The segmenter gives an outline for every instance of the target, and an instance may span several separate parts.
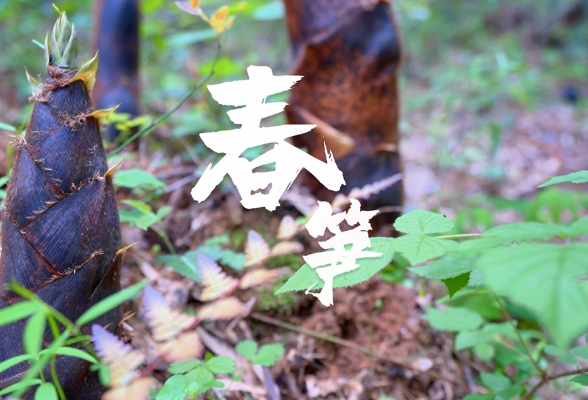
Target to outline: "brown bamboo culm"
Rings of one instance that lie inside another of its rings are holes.
[[[74,26],[68,21],[65,13],[61,13],[52,32],[45,41],[45,54],[48,77],[42,86],[29,76],[31,84],[38,87],[33,96],[35,104],[24,138],[17,139],[17,150],[8,186],[2,222],[2,249],[0,257],[0,309],[24,300],[4,286],[13,280],[30,290],[73,322],[94,304],[119,290],[120,257],[117,253],[121,246],[119,219],[111,174],[108,169],[98,121],[106,112],[93,111],[88,93],[94,84],[97,57],[77,70],[77,38]],[[93,373],[89,373],[89,362],[76,358],[63,356],[56,359],[57,373],[67,399],[99,400],[101,389]],[[24,353],[22,341],[26,320],[0,327],[0,362]],[[28,370],[28,363],[24,362],[0,373],[0,389],[20,380]],[[94,321],[112,332],[116,332],[120,319],[120,309],[115,309]],[[43,347],[54,341],[53,336],[47,327],[44,336]],[[35,388],[30,388],[23,398],[32,399]],[[52,379],[47,367],[44,373],[45,379]],[[89,326],[84,326],[82,331],[89,334]]]
[[[317,124],[313,132],[292,138],[296,146],[306,148],[315,157],[325,160],[324,143],[331,150],[346,180],[343,192],[389,178],[401,171],[398,128],[399,110],[398,75],[401,62],[401,40],[388,0],[284,0],[287,26],[292,48],[292,63],[290,74],[304,76],[292,89],[286,110],[289,123]],[[403,204],[403,185],[399,182],[362,201],[362,209],[368,210],[383,207],[396,210]],[[306,183],[320,200],[332,201],[334,194],[323,187],[317,180],[306,174]],[[375,226],[389,230],[399,211],[378,214],[371,221]]]

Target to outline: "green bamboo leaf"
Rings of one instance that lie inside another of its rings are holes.
[[[391,262],[395,252],[392,244],[396,239],[379,237],[381,238],[370,238],[371,247],[366,250],[382,253],[382,256],[377,258],[365,258],[356,260],[359,268],[342,274],[335,277],[333,283],[333,288],[347,287],[368,280]],[[293,291],[302,291],[307,290],[312,286],[313,290],[323,289],[324,283],[318,276],[315,270],[305,263],[286,283],[274,293],[277,294]]]
[[[443,215],[422,210],[416,210],[398,218],[394,224],[396,230],[403,233],[423,234],[443,233],[451,231],[454,227],[453,221]]]
[[[0,390],[0,396],[2,396],[15,392],[20,391],[18,390],[29,388],[29,387],[43,383],[40,379],[29,379],[27,380],[23,380],[11,385],[4,388],[4,389]]]
[[[558,176],[550,178],[548,181],[538,186],[540,188],[556,184],[570,182],[578,184],[588,182],[588,170],[583,170],[585,171],[580,171],[571,173],[566,175]]]
[[[38,386],[37,391],[36,389],[34,400],[58,400],[58,397],[56,389],[52,382],[45,382]]]
[[[131,299],[141,292],[142,289],[150,282],[146,279],[115,294],[110,296],[91,307],[79,317],[75,324],[78,326],[82,326],[92,321],[98,317],[115,308],[124,302]]]
[[[30,316],[37,312],[43,311],[43,307],[39,304],[31,301],[22,301],[0,310],[0,326],[8,325],[9,324],[21,320]]]
[[[16,365],[34,358],[34,354],[23,354],[25,355],[21,355],[10,358],[4,361],[0,362],[0,373]]]
[[[24,330],[23,343],[25,351],[30,354],[38,354],[42,346],[43,340],[43,335],[45,330],[46,322],[46,316],[44,311],[40,311],[32,315],[29,319],[26,325]]]
[[[450,250],[455,248],[457,246],[457,242],[449,240],[443,240],[422,234],[410,233],[394,240],[393,245],[395,250],[401,253],[407,258],[411,265],[415,265],[428,260],[439,257],[445,254]]]
[[[11,125],[6,123],[0,122],[0,130],[5,130],[14,132],[15,130],[16,132],[16,127],[15,127]]]
[[[588,243],[576,243],[565,246],[549,243],[542,243],[492,249],[478,260],[477,268],[482,271],[485,283],[494,291],[531,310],[541,319],[557,346],[565,349],[573,339],[588,329],[588,286],[585,282],[577,281],[577,277],[588,274]]]

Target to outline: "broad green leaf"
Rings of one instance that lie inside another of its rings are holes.
[[[480,372],[480,378],[485,387],[493,391],[498,392],[506,389],[511,386],[511,382],[509,378],[503,375],[490,373]]]
[[[543,244],[531,244],[493,249],[479,258],[478,267],[484,275],[484,281],[491,289],[532,310],[542,320],[557,346],[563,348],[588,328],[588,287],[585,282],[580,282],[575,278],[588,273],[588,243],[575,243],[567,246],[545,243]]]
[[[489,343],[479,343],[474,346],[473,351],[476,357],[477,357],[483,361],[487,362],[491,362],[495,355],[495,349],[493,345]],[[509,363],[503,363],[504,366]]]
[[[116,185],[133,189],[143,186],[147,189],[158,189],[156,188],[164,189],[166,188],[166,184],[147,171],[142,170],[138,168],[126,170],[120,170],[115,173],[114,182]]]
[[[41,349],[43,342],[43,335],[45,330],[46,322],[46,315],[44,311],[36,313],[30,317],[25,327],[24,332],[23,343],[25,351],[30,354],[37,354]]]
[[[394,240],[393,245],[395,250],[403,254],[409,261],[412,266],[428,260],[442,256],[455,247],[457,243],[450,240],[443,240],[421,234],[410,233]]]
[[[469,280],[467,284],[468,287],[475,287],[483,285],[483,275],[481,271],[477,270],[472,270],[469,276]]]
[[[189,382],[185,375],[173,375],[168,379],[167,379],[162,388],[157,395],[156,400],[184,400],[188,393],[188,388]]]
[[[56,389],[52,382],[45,382],[38,386],[37,390],[35,391],[35,395],[34,400],[58,400],[58,397]]]
[[[16,365],[34,358],[34,354],[23,354],[25,355],[21,355],[10,358],[1,362],[0,363],[0,373]]]
[[[548,181],[538,186],[540,188],[556,184],[570,182],[578,184],[588,182],[588,170],[583,170],[585,171],[580,171],[571,173],[566,175],[558,176],[550,178]]]
[[[497,393],[497,400],[508,400],[512,399],[521,395],[525,389],[523,386],[517,385],[513,385]]]
[[[455,350],[460,351],[465,349],[472,348],[477,345],[481,343],[490,343],[492,340],[492,335],[479,331],[461,331],[456,334],[455,340]]]
[[[466,396],[461,400],[495,400],[496,395],[494,394],[470,394]]]
[[[451,251],[457,253],[478,253],[486,250],[500,245],[504,243],[504,240],[497,238],[482,238],[478,239],[467,240],[460,243]]]
[[[284,345],[281,343],[277,343],[271,344],[262,345],[259,350],[253,361],[253,364],[258,365],[266,366],[268,367],[274,365],[277,361],[284,353]]]
[[[236,362],[231,358],[227,356],[218,356],[206,361],[205,365],[211,372],[221,374],[231,374],[236,372]]]
[[[201,360],[193,359],[195,360],[190,360],[172,363],[167,371],[172,374],[178,374],[185,373],[193,369],[202,365],[203,364]]]
[[[442,280],[448,290],[449,296],[451,299],[455,293],[461,289],[467,286],[470,278],[470,273],[468,272],[457,276]]]
[[[473,270],[478,257],[456,257],[448,255],[434,262],[433,262],[428,265],[420,267],[409,267],[408,269],[416,275],[430,279],[444,280],[445,279],[453,278]]]
[[[255,341],[251,340],[243,340],[236,345],[236,351],[241,355],[247,359],[248,360],[252,362],[258,347],[258,345]]]
[[[426,317],[422,317],[428,320],[429,324],[437,330],[446,331],[457,331],[472,330],[481,326],[484,321],[482,317],[477,313],[463,308],[446,307],[444,311],[439,310],[432,307],[428,307]]]
[[[416,210],[398,218],[394,224],[396,230],[403,233],[423,234],[443,233],[451,231],[454,227],[454,223],[448,218],[440,214],[421,210]]]
[[[583,375],[578,375],[570,379],[571,382],[574,382],[579,384],[583,386],[588,386],[588,374],[581,374]]]
[[[342,274],[335,277],[333,283],[333,288],[337,288],[351,286],[360,283],[369,279],[390,263],[394,255],[393,241],[398,240],[389,238],[376,237],[370,239],[371,247],[366,250],[382,253],[382,256],[377,258],[365,258],[356,260],[359,268]],[[318,276],[315,270],[306,264],[304,264],[286,283],[274,293],[278,294],[293,291],[303,291],[308,289],[312,286],[314,291],[323,288],[324,283]]]
[[[31,301],[22,301],[17,303],[0,310],[0,326],[8,325],[13,322],[21,320],[28,317],[37,312],[44,312],[42,305]]]
[[[92,321],[98,317],[115,308],[124,302],[138,295],[147,284],[149,280],[144,280],[138,283],[110,296],[94,305],[81,315],[76,322],[76,326],[81,326]]]
[[[573,238],[583,235],[588,235],[588,217],[584,217],[584,218],[578,220],[572,223],[569,228],[570,230],[569,235]]]
[[[580,357],[586,359],[588,359],[588,346],[580,346],[570,349],[570,354],[574,356]]]
[[[568,227],[552,223],[526,222],[519,222],[517,223],[513,223],[501,225],[492,228],[483,233],[483,236],[488,238],[497,237],[505,242],[514,241],[534,240],[539,239],[549,239],[553,237],[566,237],[570,231]]]

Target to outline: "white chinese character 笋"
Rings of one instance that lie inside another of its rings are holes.
[[[191,192],[193,198],[200,202],[206,199],[228,173],[240,193],[242,206],[249,209],[263,207],[272,212],[279,204],[280,197],[292,183],[302,168],[306,169],[318,179],[328,189],[338,191],[345,181],[332,156],[325,146],[326,163],[317,159],[286,142],[286,138],[309,132],[315,125],[297,124],[261,128],[260,123],[263,118],[283,112],[287,102],[265,103],[266,98],[270,95],[289,90],[302,76],[274,76],[270,67],[250,66],[247,69],[249,80],[237,81],[208,86],[211,95],[219,104],[240,107],[227,113],[232,122],[242,125],[240,129],[226,131],[202,133],[201,137],[205,145],[215,152],[226,154],[214,167],[210,164]],[[250,162],[241,155],[249,148],[274,143],[274,148]],[[255,168],[275,162],[275,170],[267,172],[252,172]],[[267,188],[271,183],[271,188],[268,193],[255,192]]]
[[[332,209],[329,203],[319,201],[319,207],[306,225],[309,234],[314,237],[322,236],[327,228],[335,236],[318,244],[325,250],[333,249],[334,251],[315,253],[303,257],[310,267],[316,269],[317,274],[324,282],[324,286],[319,294],[311,293],[319,299],[325,306],[333,305],[333,281],[335,277],[341,274],[358,268],[357,259],[362,258],[373,258],[382,256],[382,253],[366,251],[371,245],[367,231],[372,228],[368,221],[379,211],[360,211],[360,202],[355,199],[350,199],[351,205],[348,211],[332,215]],[[344,219],[350,226],[359,225],[355,228],[341,232],[339,225]],[[349,251],[345,249],[344,245],[352,245]],[[312,287],[305,292],[308,294]]]

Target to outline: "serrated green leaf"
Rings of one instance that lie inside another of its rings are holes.
[[[149,280],[144,280],[140,282],[122,290],[108,297],[94,305],[81,315],[76,322],[76,326],[81,326],[92,321],[98,317],[115,308],[122,304],[124,302],[138,295],[147,284]]]
[[[408,269],[416,275],[430,279],[444,280],[445,279],[453,278],[473,270],[478,257],[456,257],[448,255],[434,262],[433,262],[428,265],[420,267],[409,267]]]
[[[503,375],[490,373],[480,372],[480,378],[485,387],[491,390],[496,392],[504,390],[511,386],[511,382],[509,378]]]
[[[567,347],[571,341],[588,328],[588,287],[585,283],[577,281],[577,277],[588,273],[588,243],[576,243],[566,246],[544,243],[493,249],[479,258],[477,266],[484,275],[484,281],[491,289],[532,310],[542,320],[557,346],[563,348]]]
[[[574,382],[579,384],[583,386],[588,386],[588,374],[581,374],[583,375],[578,375],[570,379],[571,382]]]
[[[550,223],[528,222],[519,222],[517,223],[513,223],[501,225],[492,228],[483,233],[483,237],[491,238],[492,237],[497,237],[505,242],[514,241],[534,240],[539,239],[549,239],[555,237],[566,237],[569,232],[569,228],[558,224]]]
[[[193,369],[202,365],[202,361],[195,359],[194,360],[190,360],[172,363],[167,371],[172,374],[178,374],[185,373]]]
[[[211,372],[221,374],[233,374],[236,370],[236,362],[232,358],[225,356],[218,356],[206,361],[205,365]]]
[[[172,375],[164,384],[163,388],[161,389],[157,395],[156,400],[184,400],[188,393],[188,389],[189,381],[184,375]]]
[[[588,217],[584,217],[584,218],[578,220],[572,223],[569,228],[569,235],[573,238],[583,235],[585,236],[588,235]]]
[[[556,184],[570,182],[578,184],[588,182],[588,170],[583,170],[585,171],[580,171],[571,173],[566,175],[558,176],[550,178],[548,181],[536,187],[540,188]]]
[[[266,366],[268,367],[274,365],[277,361],[284,353],[284,345],[281,343],[277,343],[271,344],[262,345],[259,350],[253,361],[253,364],[258,365]]]
[[[37,312],[42,312],[44,308],[40,304],[29,301],[22,301],[0,310],[0,326],[8,325],[13,322],[21,320],[28,317]]]
[[[116,185],[133,189],[140,187],[144,187],[147,189],[166,189],[166,184],[147,171],[142,170],[138,168],[133,168],[133,169],[117,171],[114,177],[114,183]]]
[[[38,354],[42,346],[43,340],[43,335],[45,330],[46,322],[46,315],[44,311],[42,311],[34,314],[30,317],[26,325],[24,330],[23,343],[25,351],[30,354]]]
[[[442,280],[448,291],[450,299],[455,293],[461,289],[467,286],[470,278],[470,272],[468,272],[457,276]]]
[[[453,221],[443,215],[422,210],[416,210],[398,218],[394,224],[394,228],[398,231],[404,233],[423,234],[443,233],[451,231],[454,227]]]
[[[35,395],[34,400],[58,400],[58,397],[56,389],[52,382],[45,382],[38,386],[37,390],[35,391]]]
[[[214,376],[205,366],[201,366],[196,368],[185,375],[189,382],[196,382],[201,387],[209,383],[214,380]]]
[[[504,240],[497,238],[478,238],[480,239],[467,240],[458,244],[452,251],[454,253],[478,253],[486,250],[500,245],[504,243]]]
[[[468,287],[475,287],[483,285],[483,275],[481,271],[477,270],[472,270],[474,271],[471,271],[469,276],[469,280],[467,284]]]
[[[410,233],[394,240],[393,245],[395,250],[403,254],[409,261],[412,266],[428,260],[439,257],[445,254],[450,250],[456,247],[457,243],[454,241],[438,239],[430,236],[419,234]]]
[[[249,340],[243,340],[236,345],[236,349],[237,353],[238,353],[247,359],[248,360],[252,362],[258,347],[258,345],[255,341]]]
[[[481,326],[484,321],[482,317],[477,313],[463,308],[446,307],[444,311],[438,310],[432,307],[428,307],[426,318],[431,326],[438,330],[445,331],[457,331],[472,330]]]
[[[359,268],[342,274],[335,277],[333,281],[333,288],[346,287],[360,283],[369,279],[390,263],[394,255],[393,241],[398,239],[376,237],[370,239],[371,247],[367,250],[382,253],[382,256],[377,258],[365,258],[356,260]],[[286,283],[274,293],[279,294],[292,291],[303,291],[308,289],[312,286],[314,291],[323,288],[324,283],[318,276],[315,270],[306,264],[304,264]]]

